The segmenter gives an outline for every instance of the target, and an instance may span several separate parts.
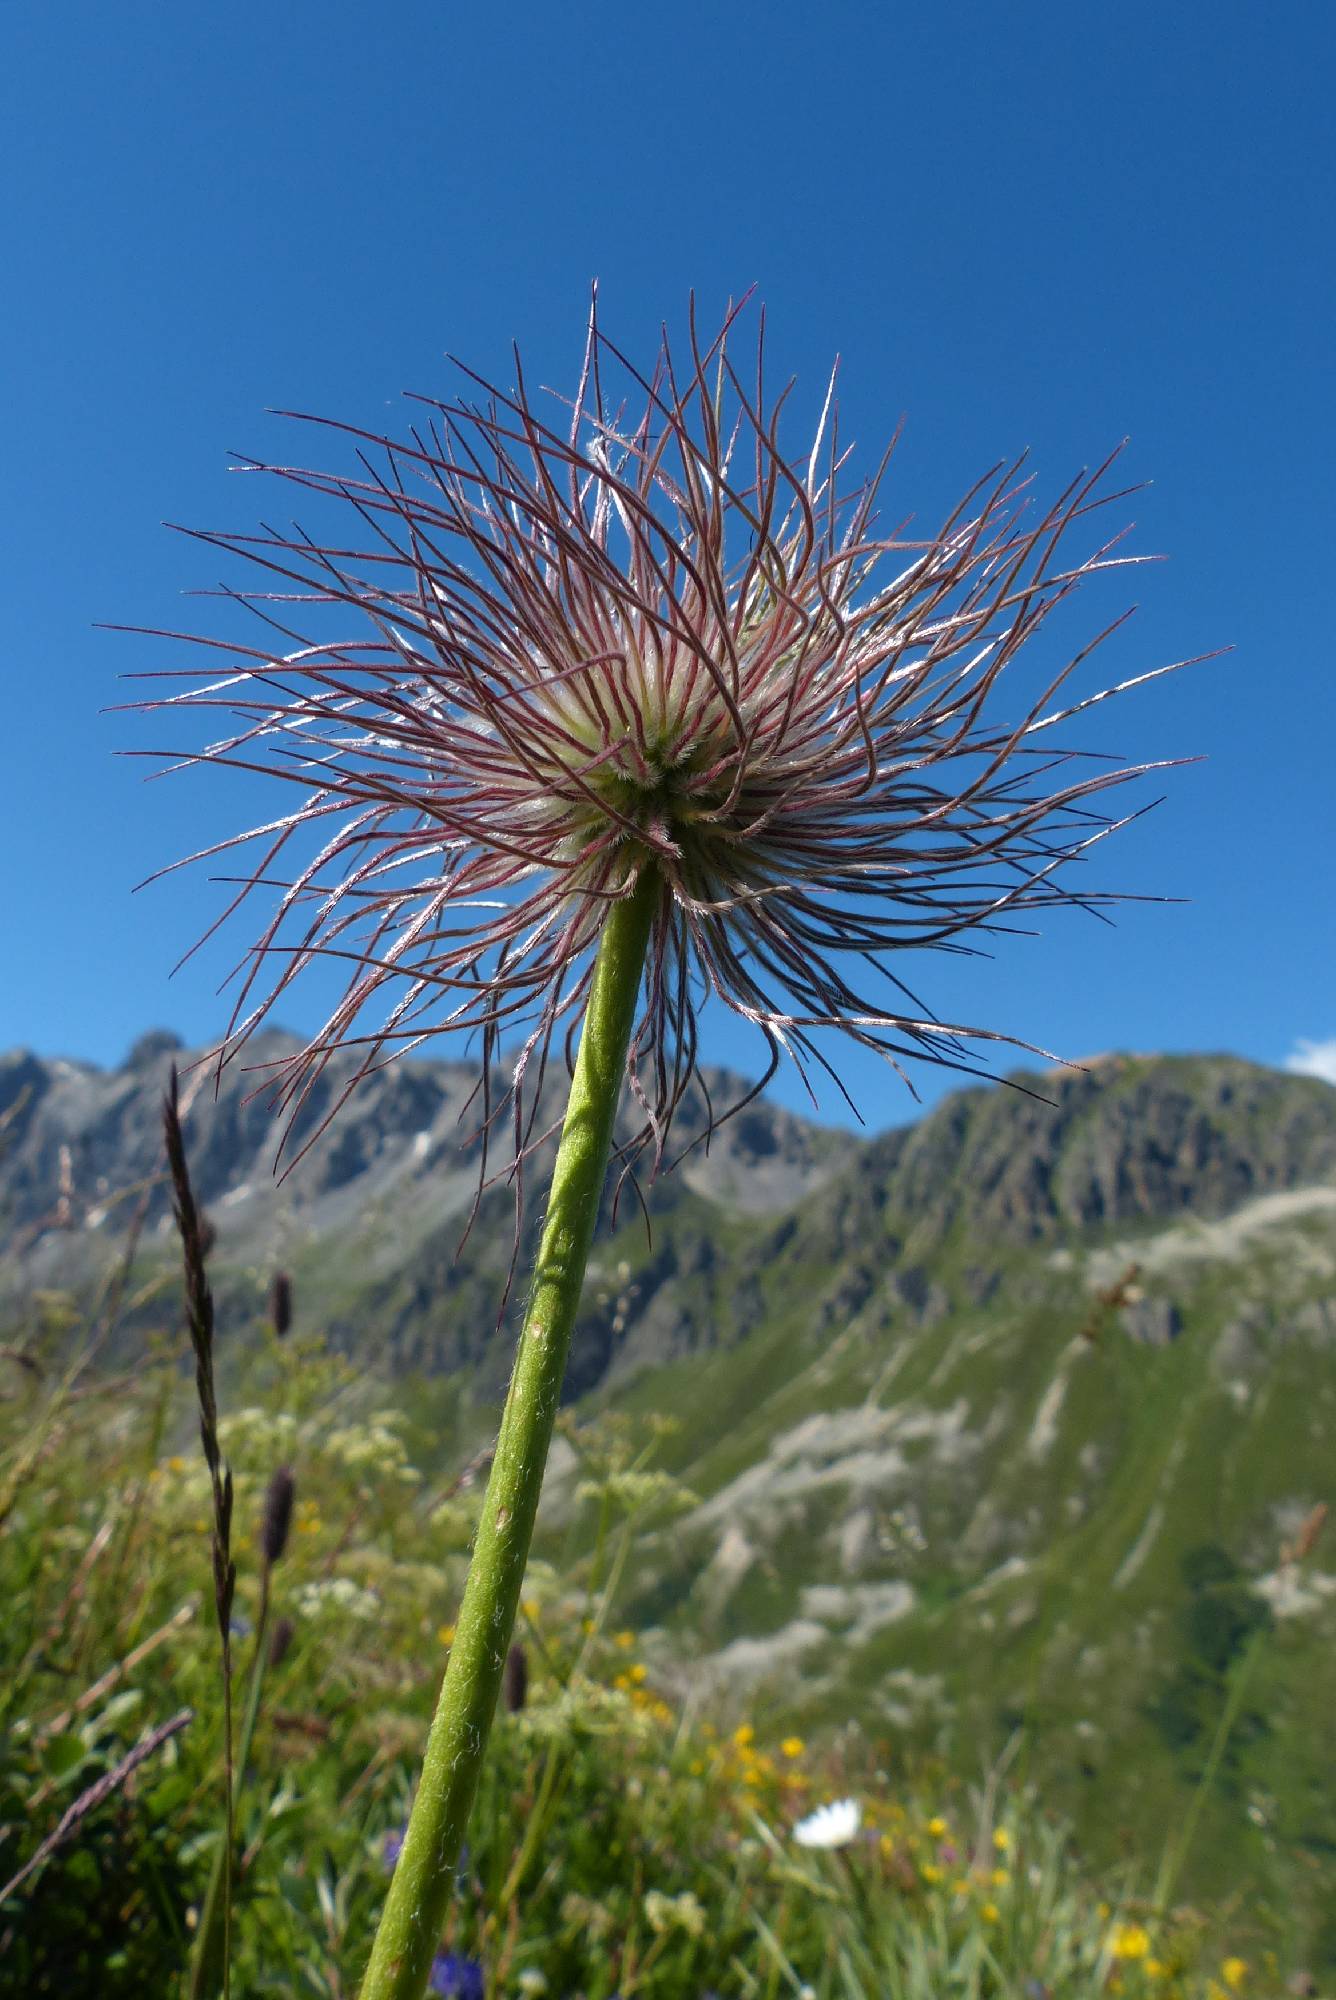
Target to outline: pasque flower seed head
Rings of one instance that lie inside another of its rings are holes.
[[[314,958],[345,962],[348,986],[320,1030],[278,1069],[279,1096],[295,1117],[336,1049],[357,1046],[363,1072],[443,1031],[474,1031],[484,1072],[484,1128],[496,1120],[490,1065],[507,1042],[518,1151],[535,1143],[532,1108],[550,1051],[579,1026],[605,913],[651,870],[659,903],[627,1068],[655,1159],[699,1060],[698,1011],[710,996],[757,1029],[770,1057],[826,1067],[819,1034],[835,1029],[899,1067],[909,1057],[968,1070],[967,1037],[1012,1038],[937,1021],[896,978],[896,955],[911,946],[956,949],[1038,907],[1112,899],[1069,880],[1072,865],[1111,828],[1098,801],[1141,770],[1055,751],[1051,730],[1117,688],[1066,700],[1058,692],[1091,645],[1008,712],[1008,670],[1057,605],[1094,573],[1129,561],[1090,528],[1107,502],[1104,465],[1041,507],[1014,465],[980,480],[936,534],[912,539],[880,524],[877,475],[856,482],[838,434],[832,378],[809,449],[791,459],[779,439],[789,393],[768,394],[762,313],[745,365],[734,359],[744,301],[706,341],[692,312],[684,354],[663,341],[647,375],[612,345],[593,310],[574,398],[534,398],[517,356],[510,390],[464,375],[479,399],[419,400],[420,420],[397,440],[326,424],[357,449],[355,474],[247,463],[340,510],[338,528],[204,536],[267,573],[267,587],[238,594],[264,621],[256,644],[197,639],[224,658],[180,693],[142,706],[228,719],[207,747],[166,755],[271,774],[297,793],[290,810],[203,852],[248,854],[229,909],[273,898],[245,959],[221,1062],[233,1058]],[[317,1129],[333,1116],[347,1089],[320,1107]]]

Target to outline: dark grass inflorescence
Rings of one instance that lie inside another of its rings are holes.
[[[201,1442],[211,1484],[213,1511],[212,1552],[215,1605],[226,1669],[230,1672],[230,1630],[237,1572],[231,1551],[231,1527],[234,1495],[231,1470],[222,1458],[213,1360],[214,1342],[214,1306],[206,1271],[202,1218],[196,1203],[187,1165],[179,1108],[177,1071],[173,1064],[164,1105],[164,1135],[174,1198],[175,1219],[182,1244],[187,1319],[194,1358]]]
[[[271,1283],[269,1299],[269,1317],[275,1333],[280,1338],[285,1337],[291,1328],[293,1316],[293,1295],[292,1282],[288,1273],[280,1270],[275,1273]]]
[[[230,1991],[230,1925],[236,1777],[233,1759],[233,1703],[232,1614],[237,1574],[230,1541],[235,1491],[231,1469],[222,1457],[214,1369],[214,1302],[206,1271],[205,1227],[191,1184],[181,1121],[176,1064],[172,1065],[164,1108],[164,1134],[177,1228],[182,1243],[186,1313],[193,1352],[201,1442],[210,1480],[212,1503],[211,1549],[215,1608],[221,1647],[224,1743],[224,1840],[219,1852],[219,1887],[221,1899],[221,1982],[225,2000]],[[211,1942],[213,1894],[206,1905],[203,1944]]]
[[[296,1481],[289,1467],[279,1466],[271,1477],[266,1490],[262,1516],[260,1544],[266,1567],[272,1567],[280,1561],[287,1546],[292,1520]]]
[[[503,1679],[503,1698],[507,1711],[513,1714],[523,1710],[527,1699],[529,1673],[527,1656],[524,1647],[518,1643],[513,1643],[508,1650]]]

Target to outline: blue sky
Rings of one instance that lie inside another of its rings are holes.
[[[227,772],[145,784],[142,767],[112,754],[147,739],[135,718],[99,713],[128,694],[116,675],[165,660],[94,622],[199,623],[178,592],[217,580],[217,562],[160,524],[252,526],[259,499],[226,469],[228,451],[281,457],[285,404],[393,429],[404,389],[443,390],[446,348],[501,376],[517,336],[534,379],[573,382],[590,279],[598,276],[608,329],[639,354],[697,291],[707,318],[753,281],[767,303],[772,363],[815,399],[838,349],[844,433],[874,453],[904,417],[889,506],[931,522],[994,460],[1026,447],[1046,492],[1128,435],[1136,547],[1171,559],[1134,577],[1139,613],[1102,670],[1116,676],[1221,646],[1232,653],[1102,709],[1086,740],[1134,759],[1204,756],[1168,779],[1166,804],[1104,851],[1108,886],[1191,899],[1184,907],[1128,906],[1113,929],[1067,913],[984,961],[915,960],[906,974],[943,1016],[982,1022],[1073,1056],[1104,1049],[1226,1049],[1280,1064],[1306,1043],[1336,1081],[1330,581],[1336,490],[1331,364],[1334,18],[1328,7],[867,5],[451,6],[62,4],[12,15],[3,92],[3,505],[8,722],[3,739],[10,942],[0,996],[0,1042],[111,1063],[153,1023],[205,1040],[226,1018],[216,987],[247,939],[237,932],[168,981],[171,964],[215,912],[217,891],[200,870],[131,896],[151,869],[266,808]],[[912,1110],[900,1084],[863,1059],[846,1072],[870,1124],[897,1122]],[[324,994],[314,989],[283,1018],[312,1028]],[[1079,608],[1065,626],[1073,651],[1094,622]],[[715,1052],[745,1065],[747,1045],[724,1033]]]

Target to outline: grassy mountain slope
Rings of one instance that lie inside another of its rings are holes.
[[[1331,1147],[1336,1101],[1327,1091],[1220,1059],[1106,1064],[1096,1078],[1057,1083],[1055,1110],[999,1093],[957,1099],[910,1135],[891,1135],[847,1180],[831,1183],[793,1222],[733,1257],[703,1309],[725,1331],[718,1351],[647,1370],[612,1398],[681,1417],[673,1460],[701,1504],[640,1556],[630,1618],[661,1626],[663,1656],[685,1659],[735,1706],[768,1707],[802,1725],[848,1716],[902,1748],[933,1746],[959,1764],[997,1756],[1018,1728],[1045,1788],[1107,1852],[1129,1828],[1139,1848],[1180,1825],[1216,1745],[1216,1776],[1187,1866],[1189,1885],[1248,1881],[1276,1924],[1307,1923],[1336,1885],[1336,1795],[1330,1661],[1336,1626],[1336,1563],[1321,1541],[1305,1572],[1281,1559],[1315,1508],[1331,1498],[1336,1414],[1336,1202]],[[729,1341],[729,1294],[748,1298],[748,1332]]]
[[[815,1727],[852,1720],[905,1754],[931,1747],[966,1769],[1012,1742],[1098,1852],[1154,1847],[1184,1825],[1204,1770],[1212,1779],[1186,1865],[1188,1887],[1246,1883],[1258,1922],[1308,1939],[1336,1900],[1336,1739],[1329,1662],[1336,1633],[1336,1557],[1321,1540],[1302,1569],[1283,1554],[1331,1491],[1336,1414],[1336,1093],[1226,1057],[1114,1057],[950,1099],[919,1123],[865,1143],[820,1132],[762,1102],[651,1193],[652,1237],[631,1210],[603,1218],[569,1383],[588,1404],[677,1417],[663,1453],[695,1495],[693,1510],[636,1548],[626,1582],[626,1620],[651,1632],[656,1664],[730,1709]],[[373,1368],[448,1377],[465,1437],[485,1434],[510,1347],[495,1306],[512,1247],[507,1193],[490,1194],[462,1257],[455,1254],[476,1171],[457,1139],[469,1073],[421,1063],[370,1079],[276,1195],[268,1176],[273,1129],[235,1080],[195,1100],[188,1129],[204,1199],[219,1229],[214,1272],[230,1313],[252,1310],[276,1262],[293,1271],[303,1314]],[[117,1194],[156,1172],[156,1102],[169,1049],[149,1037],[122,1073],[10,1058],[0,1069],[0,1118],[13,1105],[0,1188],[10,1247],[0,1278],[18,1322],[34,1289],[88,1283],[115,1253]],[[150,1193],[146,1262],[171,1257],[162,1193]],[[568,1464],[555,1455],[546,1518],[559,1527],[569,1496]]]

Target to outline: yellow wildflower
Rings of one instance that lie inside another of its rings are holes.
[[[1132,1960],[1143,1959],[1151,1954],[1151,1939],[1145,1927],[1138,1923],[1121,1923],[1115,1927],[1112,1944],[1113,1954],[1120,1959]]]
[[[1229,1956],[1222,1962],[1221,1974],[1226,1986],[1236,1992],[1242,1985],[1249,1969],[1248,1962],[1237,1956]]]
[[[1000,1914],[997,1905],[990,1901],[983,1904],[981,1913],[985,1922],[994,1923],[998,1921]]]
[[[531,1622],[536,1622],[539,1617],[539,1604],[534,1598],[528,1598],[521,1601],[520,1609],[523,1615]]]
[[[784,1738],[780,1746],[783,1755],[790,1759],[796,1759],[803,1754],[805,1747],[804,1740],[795,1734]]]
[[[629,1679],[632,1683],[641,1684],[646,1680],[648,1670],[644,1663],[638,1662],[632,1664],[628,1670]]]
[[[943,1870],[934,1864],[928,1863],[923,1865],[920,1871],[922,1878],[926,1883],[935,1884],[941,1881],[943,1876]]]
[[[168,1467],[171,1472],[178,1474],[183,1473],[187,1464],[183,1456],[173,1455],[168,1460]]]
[[[754,1729],[750,1724],[744,1723],[737,1727],[733,1733],[732,1740],[735,1746],[742,1750],[748,1749],[754,1741],[755,1735]]]
[[[990,1879],[993,1887],[1004,1888],[1009,1884],[1011,1878],[1008,1870],[1004,1868],[995,1868],[991,1873]]]
[[[946,1820],[940,1816],[934,1816],[927,1824],[927,1832],[936,1839],[945,1835],[948,1829]]]
[[[1143,1968],[1147,1977],[1153,1980],[1159,1979],[1165,1975],[1167,1969],[1164,1963],[1157,1958],[1151,1957],[1146,1960]]]
[[[992,1837],[994,1848],[1001,1853],[1007,1853],[1013,1845],[1011,1833],[1005,1827],[999,1827],[994,1830]]]
[[[439,1643],[448,1647],[454,1642],[456,1628],[454,1624],[444,1624],[438,1629],[437,1636]]]
[[[636,1634],[629,1630],[622,1630],[614,1635],[614,1643],[617,1648],[624,1651],[631,1650],[636,1645]]]

